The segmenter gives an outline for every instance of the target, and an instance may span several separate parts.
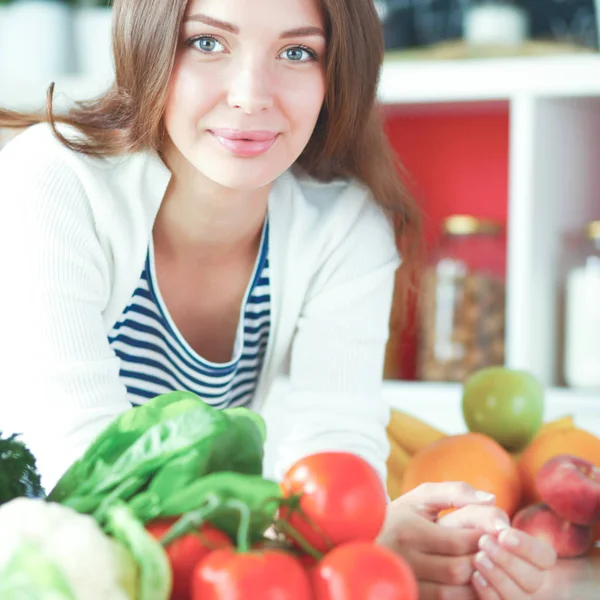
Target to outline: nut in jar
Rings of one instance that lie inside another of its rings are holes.
[[[422,281],[422,301],[420,309],[420,332],[418,366],[418,377],[423,380],[434,381],[462,381],[475,371],[489,365],[500,365],[504,364],[505,308],[506,289],[505,282],[506,249],[502,233],[502,226],[498,223],[466,216],[453,216],[444,221],[444,237],[433,253]]]

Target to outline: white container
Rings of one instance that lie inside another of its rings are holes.
[[[2,13],[2,34],[0,38],[0,76],[6,80],[23,80],[36,81],[47,79],[48,83],[54,78],[72,72],[72,49],[73,45],[72,34],[72,14],[69,5],[65,2],[57,0],[20,0],[11,4]]]
[[[6,4],[0,4],[0,39],[1,41],[4,35],[4,30],[6,26],[5,24],[7,23],[10,10],[10,5]],[[0,65],[7,60],[7,57],[0,55]]]
[[[90,7],[83,6],[74,11],[74,30],[75,52],[77,59],[77,69],[79,73],[87,77],[99,79],[103,81],[111,81],[114,77],[114,63],[112,49],[112,9],[108,7]]]
[[[0,79],[2,74],[7,72],[10,60],[8,55],[7,55],[3,41],[6,38],[5,33],[8,29],[8,21],[11,11],[10,5],[2,4],[0,7]]]
[[[596,28],[598,43],[598,48],[600,48],[600,0],[595,0],[595,4],[596,24]]]
[[[469,45],[478,46],[517,46],[521,44],[527,39],[529,26],[527,13],[521,8],[509,2],[499,1],[471,6],[467,9],[463,22],[463,38]]]
[[[565,357],[564,374],[567,384],[573,388],[592,389],[600,389],[600,220],[590,224],[587,229],[588,244],[583,256],[567,275],[566,288],[565,323]]]

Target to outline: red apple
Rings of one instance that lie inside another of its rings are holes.
[[[600,469],[590,462],[578,457],[565,454],[561,454],[550,459],[539,470],[536,477],[536,485],[542,501],[552,509],[559,516],[573,523],[592,526],[600,520]]]
[[[524,531],[537,538],[545,541],[553,546],[557,553],[557,557],[566,558],[581,556],[586,553],[593,545],[592,527],[574,524],[560,517],[545,505],[540,503],[527,506],[516,513],[512,521],[513,527]]]

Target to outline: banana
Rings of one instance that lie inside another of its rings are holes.
[[[403,411],[396,409],[392,409],[390,419],[388,426],[388,435],[407,451],[409,455],[413,455],[421,449],[433,442],[448,436],[447,434],[441,431],[419,419]]]
[[[574,419],[572,415],[565,415],[554,420],[542,423],[538,430],[533,437],[532,441],[545,434],[546,433],[566,429],[571,429],[575,427]],[[522,450],[510,453],[514,460],[518,462],[526,448],[523,448]]]
[[[388,495],[392,501],[402,494],[402,478],[391,471],[388,470],[386,486]]]
[[[400,446],[392,436],[388,435],[388,439],[390,444],[390,453],[387,460],[387,464],[388,472],[393,472],[396,476],[401,477],[407,464],[411,458],[407,451],[401,446]]]
[[[553,431],[565,429],[570,429],[575,427],[574,419],[572,415],[566,415],[548,422],[543,423],[540,427],[536,433],[535,437],[538,437],[550,431]]]

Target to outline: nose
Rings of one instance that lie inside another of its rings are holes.
[[[242,110],[247,114],[255,114],[273,107],[273,92],[271,88],[270,78],[267,67],[258,61],[254,62],[247,61],[234,67],[230,82],[228,93],[228,103],[230,107]]]

